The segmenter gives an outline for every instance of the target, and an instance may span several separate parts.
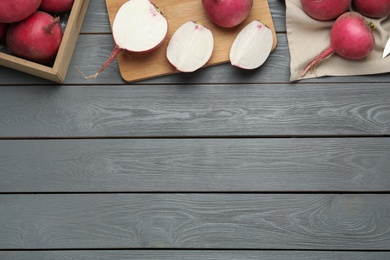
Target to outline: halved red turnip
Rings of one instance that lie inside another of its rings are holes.
[[[247,25],[239,32],[234,41],[231,47],[230,52],[230,61],[232,65],[244,69],[255,69],[261,66],[267,59],[271,53],[274,39],[271,29],[260,22],[261,21],[254,20]]]
[[[166,37],[168,30],[168,21],[154,4],[148,0],[129,0],[120,7],[115,17],[112,28],[112,32],[115,43],[114,49],[108,59],[96,74],[85,78],[96,78],[117,56],[122,50],[139,53],[151,51],[161,45]]]
[[[180,72],[192,72],[204,66],[211,57],[214,47],[214,40],[211,31],[206,27],[201,24],[191,21],[185,23],[176,30],[169,42],[166,53],[167,58],[172,65]]]

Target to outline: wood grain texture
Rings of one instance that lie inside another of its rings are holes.
[[[390,257],[390,252],[331,252],[309,251],[272,251],[242,250],[230,250],[226,251],[220,250],[215,251],[213,250],[193,250],[195,251],[187,250],[183,251],[169,250],[133,250],[89,251],[27,251],[20,252],[16,251],[10,252],[0,252],[0,259],[5,260],[28,260],[32,259],[47,260],[73,260],[77,259],[90,260],[127,260],[131,259],[144,260],[192,260],[196,259],[213,260],[302,260],[330,260],[388,260]]]
[[[31,192],[175,192],[179,191],[194,192],[301,192],[311,191],[322,192],[390,191],[390,140],[382,138],[296,139],[286,139],[153,139],[107,140],[20,140],[0,141],[0,170],[2,178],[0,185],[0,193]]]
[[[134,86],[117,87],[113,86],[69,86],[65,88],[48,86],[32,87],[2,87],[3,92],[0,98],[0,134],[3,138],[24,137],[120,137],[171,136],[175,137],[196,136],[301,136],[388,135],[390,131],[390,93],[388,84],[371,84],[357,83],[353,85],[334,85],[328,84],[304,85],[267,84],[261,85],[204,85],[184,86],[180,85]]]
[[[174,248],[225,249],[230,248],[253,249],[271,249],[372,250],[388,250],[390,246],[390,194],[361,194],[339,195],[305,194],[301,195],[285,194],[102,194],[70,195],[61,194],[57,195],[0,195],[0,249],[88,249],[103,248],[107,249],[130,248]]]
[[[278,34],[278,45],[274,52],[272,52],[268,59],[259,69],[252,71],[245,71],[235,68],[229,64],[223,64],[201,69],[193,73],[187,74],[180,73],[137,82],[132,85],[185,84],[183,85],[206,84],[252,84],[277,83],[289,83],[289,63],[290,57],[286,38],[285,34]],[[76,66],[86,74],[94,74],[100,67],[110,53],[114,45],[111,34],[83,34],[79,36],[74,55],[70,64],[67,77],[65,81],[65,85],[101,85],[108,84],[121,85],[125,83],[119,73],[117,59],[104,71],[95,79],[91,79],[87,80],[77,71]],[[291,86],[303,85],[308,86],[315,84],[322,83],[340,84],[358,82],[375,83],[383,83],[390,82],[390,73],[385,74],[361,76],[341,77],[326,77],[294,83]],[[52,85],[53,83],[36,77],[3,67],[0,67],[0,86],[11,85]]]
[[[89,74],[95,73],[114,47],[104,0],[92,0],[63,86],[54,86],[52,82],[5,68],[0,68],[0,260],[103,259],[190,259],[239,260],[259,259],[286,260],[331,259],[390,260],[390,148],[390,74],[346,77],[327,77],[294,83],[289,83],[289,53],[286,36],[284,0],[268,0],[278,39],[278,46],[261,68],[252,72],[238,70],[227,64],[209,67],[191,74],[178,74],[127,84],[120,77],[117,60],[95,80],[85,80],[74,66]]]

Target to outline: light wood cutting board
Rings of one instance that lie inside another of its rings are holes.
[[[247,24],[254,20],[259,20],[273,30],[274,38],[273,50],[275,49],[277,42],[274,26],[267,0],[254,0],[253,7],[249,16],[243,23],[236,27],[227,29],[219,27],[212,23],[207,16],[203,8],[201,0],[151,0],[160,10],[167,19],[169,28],[167,37],[161,46],[157,49],[148,53],[136,54],[123,51],[118,55],[118,62],[121,76],[127,82],[132,82],[170,74],[177,73],[175,69],[169,62],[166,57],[166,49],[169,41],[174,32],[183,24],[188,21],[192,21],[199,22],[206,26],[212,31],[214,38],[214,50],[212,56],[205,67],[229,62],[229,53],[231,45],[239,31]],[[112,26],[116,13],[123,3],[129,0],[106,0],[106,4],[110,22]]]

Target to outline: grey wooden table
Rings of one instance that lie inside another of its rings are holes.
[[[85,80],[74,68],[75,64],[92,75],[110,53],[113,43],[104,0],[93,0],[91,4],[76,48],[65,84],[60,86],[44,80],[5,68],[0,69],[0,259],[284,259],[390,259],[390,74],[367,76],[321,78],[292,84],[289,80],[289,54],[286,35],[284,0],[269,0],[278,38],[278,46],[264,66],[255,72],[241,71],[226,64],[208,68],[184,76],[179,74],[128,84],[120,78],[116,61],[94,81]]]

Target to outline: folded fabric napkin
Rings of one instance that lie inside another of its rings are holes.
[[[286,0],[286,19],[287,35],[291,61],[290,66],[291,75],[289,80],[294,81],[302,79],[301,74],[308,63],[330,45],[330,30],[334,21],[318,21],[311,18],[303,11],[299,0]],[[390,33],[390,17],[378,19],[372,19],[365,17],[368,22],[372,22],[376,27],[374,34],[376,42],[375,48],[369,56],[360,60],[349,60],[342,58],[336,54],[334,54],[320,63],[312,70],[307,73],[303,78],[313,78],[327,76],[336,76],[363,75],[385,73],[390,72],[390,55],[386,58],[382,59],[382,54]]]

